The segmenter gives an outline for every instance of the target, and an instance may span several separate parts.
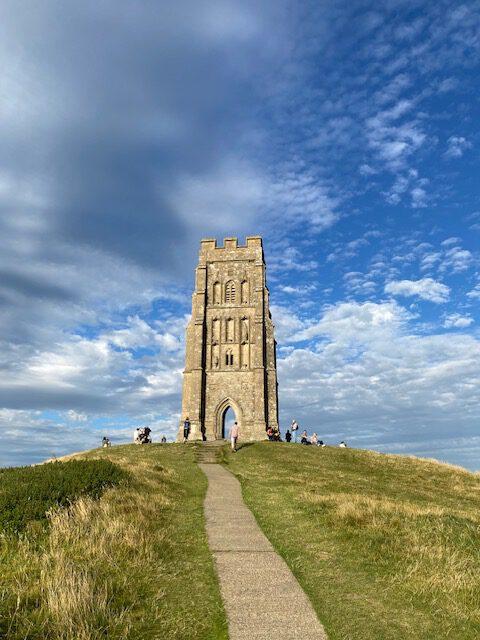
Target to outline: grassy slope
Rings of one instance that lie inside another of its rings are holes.
[[[10,535],[0,539],[0,636],[10,639],[95,640],[101,638],[143,640],[162,638],[173,640],[205,640],[227,638],[226,621],[204,529],[203,502],[207,481],[194,462],[192,448],[175,445],[156,445],[141,447],[131,445],[91,452],[82,457],[109,458],[131,472],[134,479],[129,485],[107,490],[99,501],[81,497],[69,511],[61,510],[52,516],[49,534],[33,529],[20,538]]]
[[[33,525],[47,524],[47,513],[56,506],[67,506],[82,496],[90,496],[98,499],[105,489],[123,482],[127,482],[129,477],[122,468],[108,460],[71,460],[71,461],[25,467],[0,469],[0,531],[18,533]]]
[[[480,632],[480,476],[433,462],[348,449],[318,448],[276,443],[246,445],[235,455],[226,456],[227,464],[242,482],[245,499],[268,537],[287,562],[310,597],[329,635],[330,640],[437,640],[445,638],[460,640],[479,639]],[[294,606],[294,603],[276,603],[274,606]]]

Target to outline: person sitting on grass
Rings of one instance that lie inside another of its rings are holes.
[[[288,443],[290,443],[292,439],[292,435],[290,431],[287,429],[285,436],[285,441]]]
[[[321,440],[319,441],[317,446],[319,446],[323,448],[326,446],[323,441],[324,440]]]
[[[343,441],[341,441],[339,445],[340,448],[346,448],[347,446],[345,442]]]
[[[311,444],[316,446],[318,443],[318,438],[316,433],[313,433],[311,437],[310,442]]]
[[[304,430],[301,435],[301,444],[305,444],[306,445],[310,444],[308,439],[308,435],[306,430]]]
[[[270,427],[269,426],[266,432],[269,440],[269,441],[273,441],[273,437],[274,433],[272,428]]]

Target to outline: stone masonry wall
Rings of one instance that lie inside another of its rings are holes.
[[[214,239],[202,240],[196,275],[195,290],[192,297],[192,317],[187,329],[186,344],[186,360],[179,439],[182,435],[183,421],[188,416],[191,422],[191,439],[201,439],[203,432],[208,440],[228,436],[222,432],[224,415],[229,406],[233,409],[240,426],[241,438],[247,440],[264,440],[267,426],[278,427],[278,405],[274,329],[269,310],[269,296],[266,284],[262,239],[258,236],[247,237],[245,246],[239,246],[236,238],[225,238],[223,247],[218,247]]]

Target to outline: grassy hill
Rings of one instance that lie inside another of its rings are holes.
[[[331,640],[437,640],[441,639],[474,640],[480,636],[480,475],[435,462],[358,450],[310,447],[277,443],[261,443],[243,448],[235,455],[226,457],[227,466],[241,479],[245,499],[267,536],[285,559],[310,597]],[[294,603],[272,603],[272,610],[277,606],[294,606]]]
[[[207,482],[195,462],[192,447],[153,445],[146,447],[128,445],[88,452],[80,456],[88,460],[110,460],[128,474],[129,480],[102,492],[80,490],[89,479],[84,469],[69,471],[69,463],[52,463],[30,469],[47,486],[49,476],[51,491],[31,492],[33,502],[40,498],[45,509],[52,507],[51,500],[59,483],[68,487],[62,494],[61,505],[70,491],[74,501],[71,507],[53,509],[48,516],[49,526],[45,528],[38,503],[25,530],[18,534],[4,528],[0,535],[0,637],[9,640],[69,640],[142,639],[196,640],[227,639],[226,621],[204,529],[203,503]],[[76,480],[67,482],[66,477],[74,475]],[[20,473],[24,470],[9,470],[10,474]]]
[[[0,555],[0,637],[8,639],[85,640],[110,639],[227,640],[225,616],[204,529],[203,504],[207,481],[195,462],[193,445],[126,446],[83,453],[85,469],[55,463],[26,470],[8,470],[9,480],[0,484]],[[480,636],[480,477],[457,468],[423,460],[348,449],[318,448],[276,443],[244,445],[236,455],[224,448],[223,461],[241,481],[245,499],[264,531],[294,572],[313,603],[332,640],[473,640]],[[296,606],[291,602],[265,602],[274,617],[276,608]],[[12,495],[20,495],[27,509],[12,510]],[[40,490],[28,488],[36,486],[35,474],[42,478]],[[16,487],[15,474],[26,474]]]

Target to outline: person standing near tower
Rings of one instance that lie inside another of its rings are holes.
[[[233,452],[237,452],[236,446],[239,435],[239,427],[237,422],[234,422],[234,424],[232,427],[230,437],[231,435],[231,447]]]
[[[183,429],[184,434],[183,432],[184,437],[183,442],[186,443],[188,439],[190,433],[190,429],[191,427],[189,417],[187,416],[184,422]]]
[[[297,434],[299,427],[299,426],[296,420],[294,419],[291,424],[290,430],[292,435],[293,442],[296,443],[297,441]]]

